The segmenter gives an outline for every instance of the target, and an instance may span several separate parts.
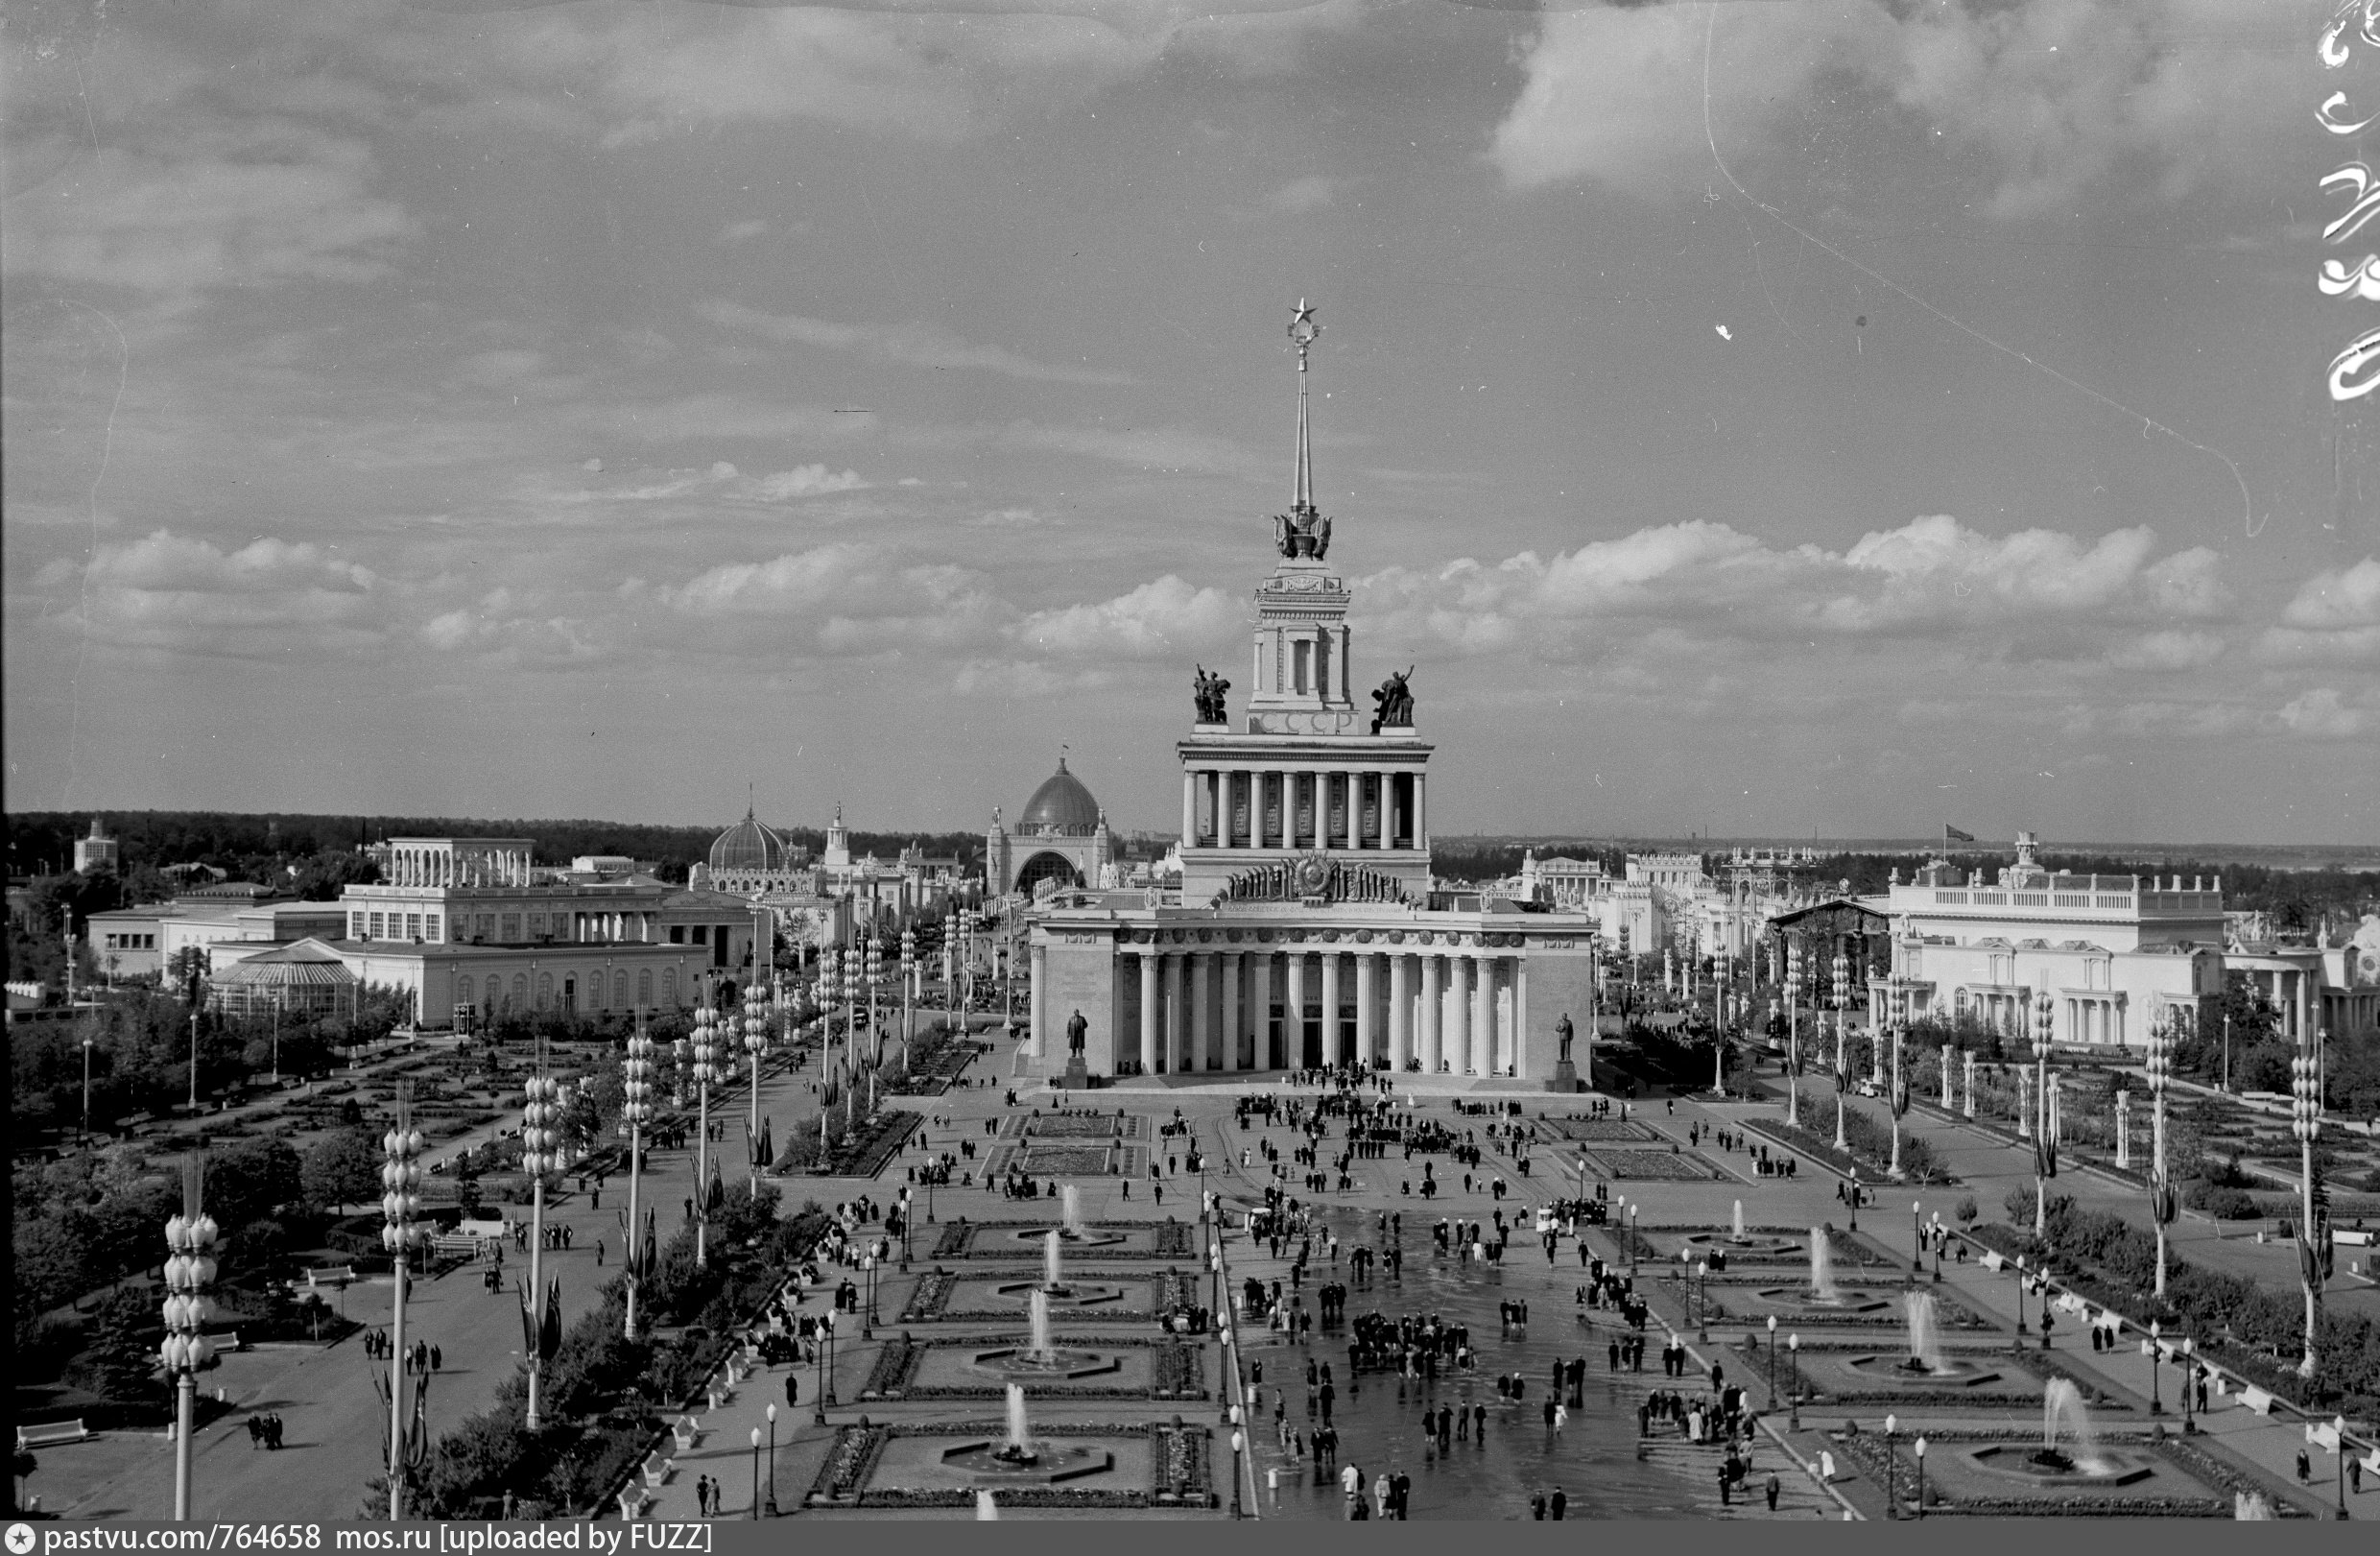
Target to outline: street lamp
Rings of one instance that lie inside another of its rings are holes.
[[[828,1344],[813,1341],[813,1353],[816,1369],[814,1383],[814,1424],[823,1426],[826,1423]],[[831,1307],[819,1319],[826,1338],[830,1342],[834,1314]]]
[[[1886,1515],[1888,1521],[1899,1518],[1895,1482],[1897,1464],[1895,1442],[1897,1420],[1895,1416],[1889,1414],[1886,1418],[1884,1435],[1887,1452],[1886,1484]]]
[[[750,1442],[751,1450],[752,1496],[749,1518],[756,1520],[761,1516],[760,1452],[762,1441],[762,1429],[756,1426],[750,1431]]]
[[[1801,1391],[1798,1373],[1798,1355],[1799,1342],[1797,1332],[1788,1334],[1787,1345],[1792,1374],[1792,1379],[1789,1396],[1789,1425],[1792,1430],[1799,1430],[1798,1412]]]
[[[2304,1353],[2298,1370],[2301,1376],[2312,1378],[2317,1366],[2317,1343],[2324,1272],[2320,1260],[2327,1252],[2327,1230],[2318,1225],[2321,1190],[2316,1180],[2315,1144],[2320,1133],[2322,1108],[2320,1063],[2300,1038],[2299,1053],[2292,1059],[2293,1133],[2301,1144],[2301,1216],[2298,1231],[2301,1277],[2305,1303]]]
[[[744,1042],[751,1063],[751,1088],[748,1132],[748,1148],[751,1158],[750,1193],[755,1202],[759,1195],[761,1173],[767,1163],[762,1161],[760,1102],[762,1059],[769,1046],[771,1027],[768,986],[758,979],[756,964],[754,978],[748,983],[745,993]]]
[[[2014,1258],[2015,1285],[2018,1312],[2014,1340],[2014,1348],[2017,1353],[2022,1353],[2025,1331],[2026,1260],[2024,1256],[2020,1255]]]
[[[1927,1448],[1926,1439],[1921,1435],[1916,1438],[1913,1447],[1916,1469],[1916,1517],[1921,1520],[1925,1515],[1924,1469]]]
[[[390,1516],[393,1522],[402,1520],[406,1440],[404,1371],[408,1261],[411,1251],[426,1243],[425,1230],[416,1222],[420,1209],[418,1190],[422,1176],[417,1161],[423,1145],[422,1136],[411,1127],[410,1096],[400,1083],[395,1124],[383,1137],[382,1204],[386,1222],[382,1235],[384,1246],[392,1255],[393,1275],[390,1393],[389,1472]]]
[[[2162,1347],[2159,1342],[2160,1330],[2159,1321],[2152,1319],[2149,1335],[2141,1343],[2141,1353],[2151,1360],[2152,1379],[2152,1400],[2150,1410],[2152,1416],[2163,1415],[2159,1386],[2159,1366],[2162,1356]]]
[[[1913,1201],[1912,1207],[1913,1224],[1913,1279],[1923,1274],[1924,1236],[1923,1228],[1923,1207],[1921,1201]]]
[[[1697,1305],[1698,1327],[1698,1340],[1708,1342],[1708,1280],[1709,1266],[1705,1260],[1698,1262],[1694,1273],[1699,1279],[1702,1292]]]
[[[696,1013],[692,1048],[698,1101],[697,1168],[694,1198],[695,1208],[696,1259],[697,1267],[707,1267],[707,1239],[709,1159],[708,1110],[711,1084],[716,1071],[718,1029],[708,992],[705,988]]]
[[[522,1170],[531,1180],[533,1196],[529,1284],[529,1333],[525,1358],[527,1369],[526,1424],[533,1433],[541,1426],[540,1377],[544,1348],[546,1301],[542,1274],[544,1191],[547,1174],[559,1168],[558,1123],[561,1117],[560,1081],[539,1073],[525,1081],[522,1137]],[[538,1065],[543,1068],[543,1038],[538,1039]]]
[[[642,1160],[641,1128],[654,1113],[652,1103],[654,1041],[648,1034],[645,1011],[640,1007],[636,1014],[636,1027],[628,1041],[623,1065],[623,1090],[622,1116],[629,1129],[630,1170],[627,1219],[624,1338],[631,1341],[635,1338],[637,1297],[644,1272],[644,1238],[639,1214],[640,1184]]]
[[[2180,1345],[2182,1359],[2182,1392],[2184,1407],[2183,1435],[2195,1435],[2194,1400],[2199,1372],[2195,1357],[2195,1337],[2185,1336]]]
[[[195,1151],[185,1156],[183,1165],[183,1212],[169,1218],[164,1231],[169,1256],[163,1267],[167,1293],[161,1307],[166,1334],[159,1352],[164,1367],[176,1379],[175,1521],[187,1523],[191,1519],[196,1385],[195,1374],[214,1356],[214,1343],[200,1332],[202,1323],[214,1313],[214,1304],[204,1293],[217,1275],[218,1226],[202,1206],[203,1169],[202,1157]]]
[[[1775,1338],[1778,1323],[1776,1316],[1771,1313],[1768,1317],[1766,1326],[1768,1336],[1766,1349],[1767,1358],[1767,1389],[1772,1407],[1774,1396],[1774,1357],[1776,1350]]]
[[[1630,1272],[1631,1279],[1638,1273],[1638,1241],[1636,1229],[1639,1207],[1632,1204],[1628,1207],[1629,1228]]]
[[[90,1114],[91,1072],[94,1039],[87,1027],[81,1041],[83,1052],[83,1094],[82,1126],[84,1143],[87,1149],[90,1134]]]
[[[827,1342],[824,1353],[824,1368],[821,1400],[822,1404],[838,1404],[834,1390],[834,1340],[838,1315],[831,1309],[821,1317],[825,1329]],[[818,1420],[823,1424],[822,1410]]]
[[[877,1265],[876,1257],[872,1252],[863,1256],[862,1266],[866,1283],[867,1295],[862,1316],[862,1340],[872,1339],[872,1325],[875,1314],[875,1273]]]
[[[766,1515],[771,1518],[778,1517],[778,1508],[774,1487],[774,1472],[776,1464],[776,1428],[777,1407],[773,1401],[765,1408],[769,1439],[768,1482]]]
[[[2170,1022],[2152,1024],[2147,1036],[2146,1073],[2152,1103],[2152,1159],[2150,1180],[2151,1206],[2156,1247],[2154,1296],[2162,1302],[2167,1292],[2168,1226],[2176,1218],[2177,1207],[2167,1174],[2166,1137],[2166,1092],[2171,1065],[2170,1054],[2179,1012],[2169,1012]]]

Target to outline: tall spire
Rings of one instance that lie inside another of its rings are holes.
[[[1316,310],[1301,298],[1287,332],[1297,352],[1297,410],[1293,515],[1302,519],[1315,514],[1312,491],[1312,470],[1308,425],[1307,378],[1309,351],[1323,328],[1312,318]]]

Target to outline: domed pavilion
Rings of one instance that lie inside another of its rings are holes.
[[[1069,771],[1062,755],[1056,771],[1034,791],[1013,828],[1004,824],[997,809],[987,836],[987,884],[993,894],[1022,893],[1030,896],[1043,880],[1053,880],[1062,887],[1097,887],[1107,869],[1121,853],[1102,807],[1084,784]]]

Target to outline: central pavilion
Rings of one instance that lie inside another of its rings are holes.
[[[1560,1053],[1557,1029],[1563,1017],[1590,1043],[1594,919],[1431,889],[1426,765],[1434,748],[1416,734],[1405,677],[1396,675],[1358,706],[1345,583],[1326,563],[1332,524],[1314,505],[1305,372],[1319,326],[1302,303],[1291,327],[1299,370],[1293,507],[1273,519],[1276,564],[1256,590],[1251,686],[1241,725],[1226,718],[1222,689],[1201,678],[1193,725],[1177,746],[1182,768],[1179,893],[1061,893],[1037,911],[1031,936],[1033,1008],[1021,1071],[1059,1078],[1068,1065],[1067,1027],[1078,1012],[1086,1023],[1083,1059],[1090,1076],[1181,1075],[1343,1066],[1552,1085],[1565,1056],[1584,1072],[1588,1049]]]

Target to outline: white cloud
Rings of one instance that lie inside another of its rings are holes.
[[[721,327],[775,341],[852,352],[871,361],[945,370],[982,370],[1022,379],[1094,385],[1120,385],[1134,382],[1129,374],[1085,367],[1037,362],[1004,348],[969,344],[931,324],[916,322],[899,325],[843,323],[793,315],[773,315],[728,301],[714,300],[698,307],[702,317]]]
[[[1109,600],[1036,612],[1020,625],[1016,634],[1021,642],[1041,655],[1152,657],[1174,654],[1217,640],[1227,629],[1240,624],[1245,612],[1240,601],[1213,587],[1200,588],[1170,573]]]
[[[869,548],[839,542],[776,557],[767,562],[725,564],[701,573],[682,586],[660,590],[663,601],[680,611],[703,613],[715,611],[766,611],[806,608],[825,602],[867,579],[865,570],[874,556]]]
[[[1709,141],[1742,178],[1800,155],[1796,116],[1821,102],[1830,114],[1898,115],[1909,142],[1937,149],[1944,178],[1971,165],[1986,182],[1980,209],[2008,218],[2068,208],[2090,194],[2111,202],[2172,203],[2209,186],[2244,194],[2290,144],[2297,61],[2266,41],[2270,17],[2225,0],[2034,0],[2020,7],[1965,3],[1903,7],[1858,0],[1841,6],[1603,6],[1547,17],[1524,55],[1525,84],[1495,135],[1490,156],[1511,184],[1524,188],[1579,177],[1642,194],[1699,192],[1717,175]]]
[[[1266,205],[1273,211],[1290,215],[1301,215],[1334,203],[1338,180],[1320,175],[1310,175],[1287,181],[1266,197]]]
[[[418,234],[418,226],[397,202],[372,192],[378,175],[369,150],[358,140],[269,121],[238,133],[192,125],[176,136],[156,135],[138,148],[113,145],[79,154],[69,147],[49,148],[49,155],[74,160],[74,170],[12,201],[0,252],[8,274],[127,291],[178,306],[211,291],[252,288],[303,279],[358,281],[383,275],[397,252]]]
[[[2266,629],[2254,649],[2259,658],[2277,663],[2355,662],[2380,658],[2380,559],[2367,558],[2349,567],[2318,572],[2301,586],[2282,612],[2282,624]]]
[[[2167,672],[2201,669],[2219,658],[2225,645],[2223,637],[2201,632],[2161,631],[2146,634],[2117,646],[2107,658],[2117,668]]]
[[[86,570],[61,558],[37,570],[34,585],[44,591],[76,588],[74,605],[45,619],[56,628],[88,632],[100,641],[146,648],[247,655],[308,647],[350,647],[379,637],[381,581],[369,568],[337,560],[311,542],[291,543],[269,536],[229,551],[208,541],[160,529],[140,540],[98,547]]]
[[[854,470],[847,468],[838,473],[831,472],[824,464],[811,464],[759,478],[752,483],[752,495],[763,502],[784,502],[811,496],[863,489],[868,484]]]
[[[2292,733],[2310,739],[2347,739],[2380,728],[2380,717],[2368,710],[2346,706],[2335,688],[2322,687],[2307,690],[2283,706],[2278,713],[2279,722]]]

